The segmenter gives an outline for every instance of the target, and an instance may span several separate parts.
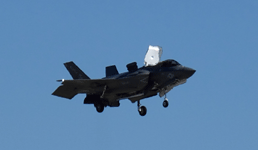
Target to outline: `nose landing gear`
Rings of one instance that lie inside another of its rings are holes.
[[[139,101],[137,101],[138,111],[141,116],[145,116],[147,112],[147,110],[145,106],[141,106]]]
[[[167,98],[165,94],[165,98],[163,102],[163,107],[166,108],[168,107],[169,103]]]

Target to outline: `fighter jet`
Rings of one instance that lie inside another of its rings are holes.
[[[122,73],[119,74],[117,69],[115,65],[109,66],[106,67],[106,77],[99,79],[91,79],[72,61],[64,63],[66,68],[72,76],[73,80],[67,80],[63,79],[58,81],[62,83],[52,94],[53,95],[69,99],[71,99],[76,95],[80,93],[85,93],[86,97],[84,100],[84,104],[93,104],[99,113],[103,112],[104,108],[108,106],[111,107],[120,107],[120,100],[125,99],[129,99],[133,103],[137,102],[138,111],[141,116],[145,116],[147,112],[146,107],[140,104],[140,100],[157,95],[158,93],[160,97],[165,96],[162,104],[166,108],[169,104],[166,94],[172,89],[176,86],[180,85],[186,82],[188,78],[194,74],[196,70],[182,65],[175,60],[169,59],[164,61],[160,61],[162,53],[162,48],[159,46],[152,46],[150,45],[145,56],[144,62],[145,66],[138,68],[136,61],[126,65],[128,72]]]

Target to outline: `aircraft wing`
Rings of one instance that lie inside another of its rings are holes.
[[[145,72],[140,75],[137,75],[129,78],[113,79],[106,79],[108,78],[100,79],[84,79],[66,80],[62,80],[62,85],[57,88],[52,94],[53,95],[65,98],[72,99],[76,94],[81,93],[92,94],[97,95],[101,95],[105,92],[106,93],[118,94],[130,92],[134,91],[138,89],[142,89],[143,88],[148,84],[149,72]],[[137,82],[137,84],[134,83]]]
[[[162,48],[158,46],[152,46],[150,44],[147,52],[145,56],[144,62],[145,66],[154,66],[158,63],[159,63],[162,53]]]

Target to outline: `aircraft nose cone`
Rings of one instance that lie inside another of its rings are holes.
[[[197,71],[193,69],[188,67],[185,67],[184,70],[185,78],[188,78],[192,76],[192,75]]]

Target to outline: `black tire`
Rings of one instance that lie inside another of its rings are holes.
[[[163,103],[163,107],[166,108],[168,107],[169,103],[167,100],[164,100]]]
[[[96,107],[97,112],[102,113],[104,110],[104,105],[102,104],[98,104],[94,107]]]
[[[147,110],[145,106],[141,106],[138,111],[140,112],[138,113],[142,116],[145,116],[147,112]]]

